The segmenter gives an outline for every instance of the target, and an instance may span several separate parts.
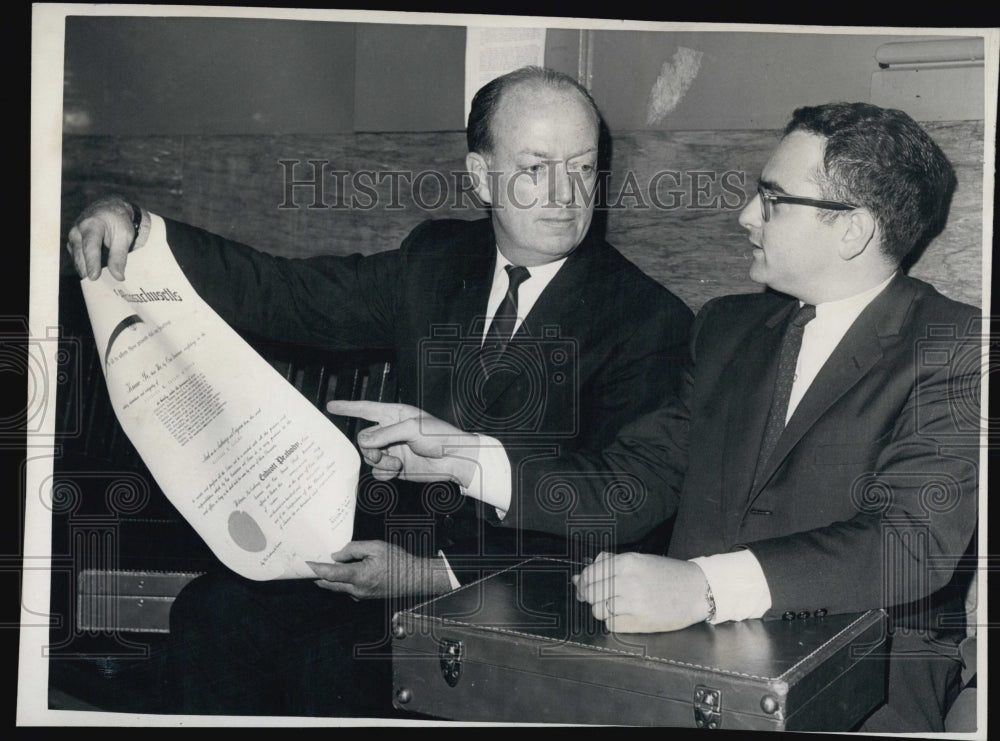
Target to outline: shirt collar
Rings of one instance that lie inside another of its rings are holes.
[[[895,270],[886,280],[875,286],[862,292],[843,299],[817,304],[817,320],[827,320],[854,319],[886,288],[896,275]]]
[[[555,261],[540,265],[534,266],[528,268],[531,277],[527,280],[533,280],[537,279],[546,284],[553,278],[568,258],[568,254],[567,256]],[[500,251],[498,247],[496,249],[496,263],[494,273],[494,280],[496,280],[500,274],[504,272],[506,266],[512,264]]]

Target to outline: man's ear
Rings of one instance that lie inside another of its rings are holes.
[[[487,161],[481,154],[474,152],[469,152],[466,157],[465,161],[467,170],[472,175],[473,189],[477,196],[486,204],[492,204],[493,200],[490,188],[489,167]]]
[[[839,246],[839,252],[842,259],[849,260],[853,259],[875,244],[878,231],[876,222],[870,211],[866,208],[858,208],[847,214],[847,224],[842,236],[841,242]]]

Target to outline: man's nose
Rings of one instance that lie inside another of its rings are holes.
[[[573,202],[575,195],[575,190],[572,179],[569,174],[567,166],[563,163],[558,163],[549,170],[553,179],[550,185],[550,196],[555,203],[562,205],[568,205]]]
[[[758,193],[754,192],[740,213],[738,220],[739,224],[746,229],[759,228],[762,224],[760,197]]]

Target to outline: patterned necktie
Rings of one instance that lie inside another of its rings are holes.
[[[527,268],[520,266],[507,265],[505,269],[508,275],[509,285],[505,296],[498,308],[486,335],[483,347],[484,353],[489,356],[497,356],[503,352],[512,337],[517,317],[517,294],[519,285],[530,277],[530,273]]]
[[[806,304],[801,307],[792,319],[785,332],[780,350],[778,370],[771,403],[756,469],[753,489],[756,489],[768,459],[771,455],[784,429],[792,386],[794,382],[798,356],[801,346],[805,325],[816,317],[816,306]]]

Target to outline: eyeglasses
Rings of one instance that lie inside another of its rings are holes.
[[[766,189],[759,183],[756,189],[759,197],[762,217],[764,222],[769,222],[771,215],[772,203],[784,203],[811,206],[824,209],[837,210],[852,210],[859,207],[841,202],[815,199],[811,198],[778,194]]]

